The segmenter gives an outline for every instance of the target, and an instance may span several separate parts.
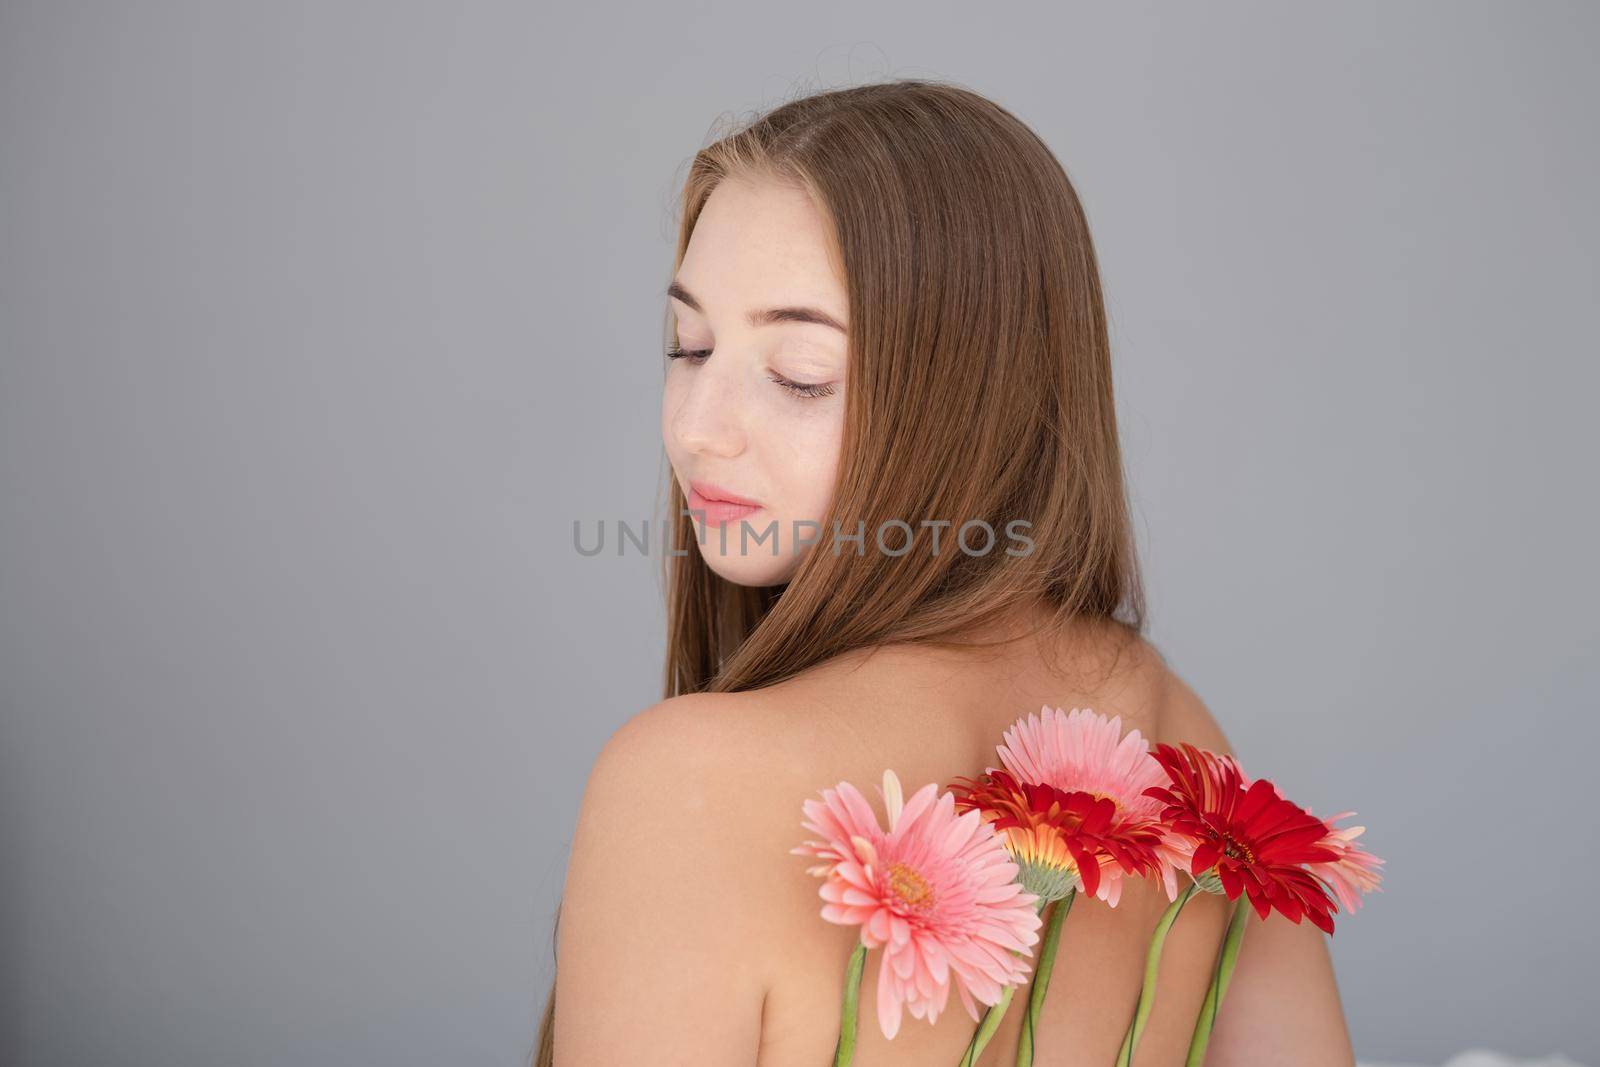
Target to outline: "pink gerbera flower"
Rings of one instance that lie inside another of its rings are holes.
[[[1323,819],[1328,834],[1317,844],[1338,854],[1338,859],[1332,861],[1307,863],[1307,869],[1331,885],[1344,911],[1352,912],[1358,908],[1361,902],[1360,894],[1378,889],[1381,875],[1378,869],[1386,862],[1354,843],[1354,839],[1365,831],[1365,826],[1335,827],[1338,820],[1355,815],[1355,811],[1347,811]]]
[[[1018,721],[1005,732],[997,752],[1006,769],[1022,781],[1050,786],[1060,793],[1083,792],[1114,802],[1115,809],[1110,835],[1128,840],[1156,834],[1160,839],[1155,848],[1156,868],[1170,901],[1178,895],[1177,870],[1187,869],[1193,849],[1182,836],[1169,833],[1161,817],[1163,804],[1145,793],[1147,789],[1167,783],[1166,771],[1149,753],[1149,745],[1136,728],[1123,735],[1120,715],[1108,718],[1087,708],[1063,709],[1043,706],[1040,713]],[[1094,878],[1081,878],[1085,890],[1114,907],[1119,902],[1125,870],[1108,855],[1102,855],[1097,886]]]
[[[980,812],[954,813],[954,797],[930,782],[906,801],[894,771],[886,771],[881,790],[889,829],[883,830],[865,797],[847,781],[804,803],[805,827],[823,837],[789,851],[826,860],[807,872],[824,877],[822,917],[829,922],[861,926],[861,944],[884,950],[878,977],[877,1016],[884,1036],[891,1039],[898,1033],[903,1008],[933,1024],[946,1005],[953,984],[975,1023],[981,1018],[975,1001],[994,1005],[1008,988],[1026,980],[1041,921],[1034,896],[1023,890],[1001,836],[983,822]]]

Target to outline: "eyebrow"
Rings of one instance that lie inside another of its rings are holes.
[[[844,325],[827,313],[814,307],[796,306],[788,306],[749,311],[746,318],[752,327],[788,322],[799,323],[812,323],[831,327],[843,333],[848,333]],[[675,280],[669,286],[666,292],[669,297],[677,299],[696,311],[703,313],[703,308],[696,298]]]

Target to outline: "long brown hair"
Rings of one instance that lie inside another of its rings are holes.
[[[1102,621],[1131,640],[1144,630],[1144,608],[1114,412],[1109,340],[1096,258],[1083,208],[1062,166],[1038,136],[1007,110],[963,86],[920,79],[905,79],[814,93],[782,104],[725,133],[695,155],[684,184],[675,273],[706,199],[721,180],[734,175],[794,183],[809,193],[830,226],[834,259],[848,293],[849,344],[845,424],[837,486],[819,539],[783,587],[745,588],[717,576],[693,547],[697,534],[676,479],[668,478],[674,552],[662,554],[669,615],[663,696],[762,689],[850,650],[888,643],[966,645],[960,635],[1025,607],[1045,606],[1040,634],[1059,633],[1075,620]],[[952,551],[956,533],[968,520],[983,520],[998,535],[1019,519],[1032,550]],[[552,1066],[555,984],[552,980],[533,1063]],[[833,532],[865,535],[863,552],[850,541],[833,551]],[[923,520],[946,521],[936,553]],[[886,519],[910,524],[910,551],[901,552],[906,532]]]

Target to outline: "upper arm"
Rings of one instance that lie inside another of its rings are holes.
[[[1234,970],[1206,1053],[1206,1067],[1251,1067],[1263,1063],[1293,1063],[1300,1067],[1352,1067],[1355,1061],[1325,934],[1306,919],[1294,924],[1274,908],[1265,921],[1253,914],[1249,917]],[[1185,740],[1220,754],[1235,755],[1223,731],[1198,695],[1174,672],[1169,672],[1163,731],[1171,741]],[[1271,778],[1270,768],[1255,768],[1236,755],[1246,774]]]
[[[1234,971],[1221,1006],[1206,1056],[1207,1067],[1251,1067],[1264,1063],[1293,1063],[1300,1067],[1351,1067],[1355,1062],[1325,934],[1306,919],[1293,924],[1274,908],[1265,921],[1252,914],[1246,928]]]
[[[748,822],[730,817],[737,781],[730,777],[727,745],[707,726],[701,699],[692,695],[657,703],[619,729],[606,744],[589,775],[572,844],[558,929],[554,1067],[694,1064],[747,1066],[756,1060],[764,989],[753,910],[741,903],[740,851],[750,846]]]

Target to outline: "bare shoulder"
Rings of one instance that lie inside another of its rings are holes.
[[[1216,716],[1202,698],[1149,638],[1120,626],[1102,622],[1075,630],[1065,638],[1070,644],[1067,676],[1072,681],[1051,704],[1064,704],[1069,702],[1121,717],[1124,730],[1138,729],[1148,741],[1175,744],[1184,741],[1221,753],[1232,754],[1231,744]]]
[[[1232,746],[1222,727],[1205,702],[1181,675],[1160,658],[1158,682],[1161,694],[1161,733],[1156,739],[1174,744],[1185,741],[1221,754],[1235,754]]]
[[[746,802],[759,778],[759,723],[742,713],[750,704],[733,694],[694,694],[656,703],[629,718],[606,742],[588,774],[572,844],[557,931],[558,984],[555,1029],[555,1064],[659,1062],[662,1049],[697,1050],[699,1064],[748,1064],[759,1039],[766,978],[765,962],[749,946],[762,944],[761,917],[743,903],[752,888],[751,850],[772,846],[766,829]]]
[[[751,693],[697,693],[673,697],[648,706],[623,723],[607,741],[596,761],[595,770],[660,771],[682,772],[693,769],[734,768],[758,751],[762,742],[760,718],[751,714]]]
[[[630,718],[612,734],[597,757],[586,784],[574,844],[574,861],[580,847],[614,848],[618,833],[646,837],[637,827],[649,827],[648,840],[640,841],[637,860],[659,863],[658,875],[700,876],[699,892],[740,897],[750,888],[752,851],[768,847],[775,814],[770,817],[772,788],[784,769],[781,754],[789,747],[777,729],[783,718],[771,713],[770,702],[762,693],[702,693],[678,696],[650,705]]]

